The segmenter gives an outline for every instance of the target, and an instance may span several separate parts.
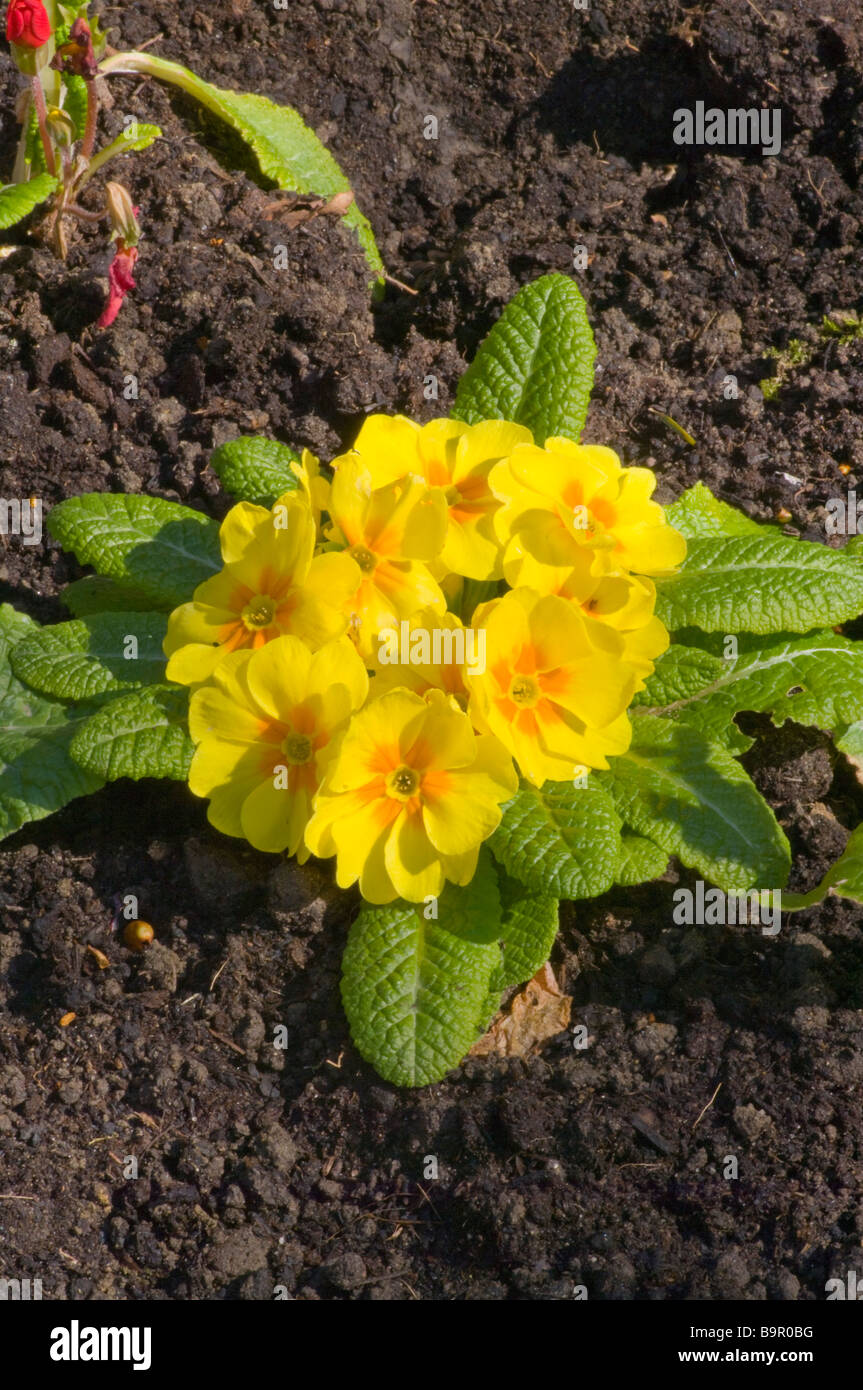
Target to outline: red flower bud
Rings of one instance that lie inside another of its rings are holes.
[[[97,328],[105,328],[110,326],[116,318],[127,293],[136,287],[132,273],[138,257],[138,247],[126,247],[122,242],[118,242],[115,256],[108,270],[109,286],[109,296],[108,301],[97,323]]]
[[[6,38],[11,43],[23,47],[38,49],[50,39],[52,33],[50,19],[41,0],[10,0],[7,15]]]

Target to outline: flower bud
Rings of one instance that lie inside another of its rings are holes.
[[[58,71],[79,76],[87,80],[92,80],[97,75],[97,65],[90,26],[84,18],[77,18],[70,31],[68,41],[59,48],[51,63],[51,67]]]
[[[64,148],[69,148],[74,144],[77,138],[77,130],[74,122],[68,112],[56,107],[49,109],[47,116],[47,127],[55,145]]]
[[[30,76],[34,75],[51,59],[52,51],[48,46],[52,38],[51,22],[42,0],[10,0],[7,12],[6,37],[11,46],[12,57],[20,71]]]
[[[134,207],[127,189],[118,183],[108,182],[106,186],[107,206],[112,228],[112,238],[125,248],[136,246],[141,234]]]

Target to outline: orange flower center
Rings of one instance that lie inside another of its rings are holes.
[[[276,605],[273,599],[265,595],[256,595],[243,607],[241,615],[243,623],[249,631],[259,631],[272,625],[276,611]]]
[[[362,545],[355,545],[348,552],[353,558],[361,570],[365,574],[369,574],[373,572],[377,564],[377,558],[372,552]]]
[[[541,693],[538,681],[530,675],[518,674],[512,678],[509,689],[509,697],[519,708],[532,708],[538,703],[541,697]]]
[[[312,742],[310,738],[301,734],[292,734],[282,743],[282,750],[290,763],[296,765],[305,764],[310,760],[312,753]]]
[[[403,764],[388,774],[386,781],[386,791],[389,796],[400,801],[408,801],[416,794],[420,786],[420,778],[417,772]]]

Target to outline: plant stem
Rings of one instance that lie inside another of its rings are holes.
[[[87,97],[87,107],[85,129],[80,153],[83,158],[88,159],[92,156],[95,144],[98,112],[98,99],[96,93],[94,81],[87,81],[86,85]]]
[[[31,80],[31,87],[48,171],[52,176],[56,176],[56,163],[53,146],[47,129],[47,110],[44,91],[42,86],[41,77],[37,74]]]
[[[179,64],[141,51],[117,52],[99,64],[99,76],[107,76],[118,74],[138,74],[153,77],[172,84],[192,95],[206,107],[218,115],[222,114],[221,108],[214,99],[210,85]]]
[[[75,203],[67,203],[64,208],[64,212],[86,221],[96,223],[102,220],[108,216],[107,211],[96,212],[86,209]]]

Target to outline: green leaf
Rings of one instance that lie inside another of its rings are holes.
[[[690,539],[686,559],[677,573],[657,579],[656,613],[670,630],[693,625],[708,632],[773,634],[779,632],[804,633],[815,627],[833,626],[857,616],[863,609],[863,566],[825,545],[778,536]]]
[[[94,613],[109,612],[143,612],[153,609],[158,609],[160,605],[150,599],[139,589],[122,584],[104,575],[90,575],[70,583],[61,595],[62,602],[75,617],[86,617]]]
[[[58,188],[58,179],[44,172],[25,183],[7,185],[0,188],[0,230],[4,230],[14,225],[30,214],[36,206],[47,200]]]
[[[555,897],[538,892],[508,875],[502,875],[500,885],[502,916],[503,961],[499,979],[499,993],[504,989],[518,985],[532,978],[549,957],[558,931],[558,901]]]
[[[683,493],[676,501],[665,509],[666,517],[670,525],[689,539],[743,536],[760,534],[774,536],[778,533],[775,528],[759,524],[734,507],[715,497],[703,482],[698,482]]]
[[[773,813],[739,763],[728,750],[690,726],[652,715],[632,715],[633,735],[630,751],[611,760],[611,772],[601,775],[625,824],[722,888],[781,887],[786,881],[790,860],[788,842]]]
[[[548,274],[520,290],[507,306],[458,384],[453,417],[471,424],[488,419],[505,419],[528,427],[539,445],[549,436],[565,436],[577,441],[584,426],[592,387],[595,346],[584,301],[575,283],[563,274]]]
[[[459,1062],[474,1042],[485,1017],[492,975],[501,960],[499,946],[472,943],[421,917],[415,907],[401,902],[385,907],[364,906],[351,929],[343,961],[341,993],[355,1046],[385,1080],[404,1086],[421,1086],[441,1079]]]
[[[251,147],[263,175],[283,189],[330,198],[351,190],[349,181],[329,151],[293,108],[279,105],[262,96],[239,93],[207,83],[183,66],[147,53],[133,52],[114,55],[99,66],[104,76],[116,71],[144,73],[170,83],[185,91],[233,128]],[[379,278],[386,273],[370,225],[354,201],[344,215],[345,222],[354,229],[368,263]]]
[[[299,481],[291,465],[300,462],[300,456],[286,444],[260,437],[243,436],[223,444],[216,449],[211,458],[210,463],[226,491],[238,499],[269,507],[282,495],[299,487]]]
[[[162,646],[167,627],[165,615],[158,613],[101,613],[43,628],[17,645],[11,657],[14,673],[21,680],[41,693],[67,700],[90,699],[114,690],[134,689],[163,680],[166,662]]]
[[[639,835],[630,833],[624,830],[622,837],[622,850],[620,863],[615,879],[616,884],[625,887],[633,887],[662,877],[668,866],[668,853],[651,840]]]
[[[834,740],[836,747],[850,759],[863,759],[863,720],[857,720],[835,733]]]
[[[502,821],[488,842],[493,853],[509,874],[538,892],[569,900],[597,896],[612,886],[620,855],[620,819],[607,792],[590,778],[587,787],[575,787],[569,783],[549,782],[539,789],[525,783],[504,809]]]
[[[852,832],[843,854],[831,867],[818,886],[809,892],[804,894],[782,892],[781,907],[783,911],[794,911],[817,905],[829,895],[844,897],[863,904],[863,824]]]
[[[863,646],[827,630],[802,636],[777,636],[767,641],[742,635],[737,642],[738,656],[726,659],[696,648],[674,645],[662,656],[636,703],[650,705],[653,713],[682,718],[713,738],[722,737],[738,711],[768,712],[778,727],[790,719],[829,731],[863,717]]]
[[[139,589],[152,601],[168,610],[190,599],[196,587],[222,567],[217,523],[192,509],[161,499],[139,495],[90,493],[66,499],[53,509],[46,520],[49,533],[67,550],[73,552],[81,564],[90,564],[101,574]]]
[[[39,630],[38,624],[4,604],[0,611],[0,839],[7,837],[29,822],[41,819],[60,809],[76,797],[98,790],[102,783],[100,779],[84,771],[69,756],[69,744],[78,728],[91,712],[85,707],[73,710],[58,702],[44,698],[23,685],[12,672],[9,655],[21,641],[28,640]]]
[[[188,717],[189,691],[172,685],[162,685],[125,695],[107,703],[87,720],[72,740],[71,753],[78,765],[108,781],[120,779],[165,778],[186,781],[194,749],[187,725]]]
[[[502,937],[501,906],[496,867],[487,849],[484,845],[480,852],[476,873],[470,882],[462,887],[448,882],[439,898],[437,908],[437,922],[440,927],[467,941],[482,944],[497,943]]]
[[[63,108],[74,122],[77,138],[82,139],[85,132],[87,109],[87,82],[82,78],[73,74],[64,74],[62,78],[62,86],[64,90]]]
[[[88,180],[105,165],[119,156],[146,150],[157,140],[162,137],[162,130],[154,125],[136,123],[128,127],[110,143],[102,148],[91,160],[87,173]]]

